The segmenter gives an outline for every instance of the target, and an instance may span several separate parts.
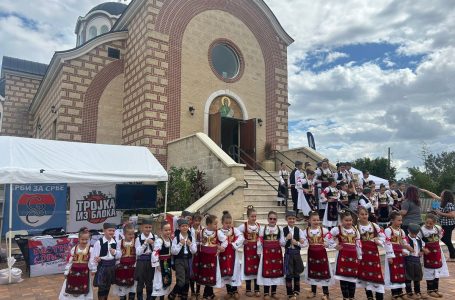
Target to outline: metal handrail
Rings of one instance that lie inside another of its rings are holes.
[[[280,183],[280,181],[274,177],[271,173],[264,169],[260,163],[253,158],[242,149],[239,147],[235,145],[231,145],[227,151],[231,154],[237,153],[236,157],[249,167],[270,186],[280,195],[285,199],[286,212],[288,209],[288,195],[284,195],[273,185],[263,176],[258,172],[256,168],[258,167],[263,171],[265,172],[271,177],[278,183]],[[242,154],[252,161],[254,161],[254,166],[252,166],[249,162],[242,158],[240,154]],[[286,188],[287,190],[287,185]]]
[[[290,166],[286,163],[285,163],[288,168],[292,170],[293,169],[295,168],[292,165],[294,165],[295,162],[292,160],[282,152],[278,150],[274,150],[275,158],[278,159],[276,156],[277,152],[279,154],[288,160],[291,164],[291,166]],[[283,163],[283,161],[279,159],[281,163],[282,161]]]

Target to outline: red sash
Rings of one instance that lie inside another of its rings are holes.
[[[263,247],[263,253],[262,276],[265,278],[278,278],[284,276],[283,267],[283,256],[281,247],[279,241],[264,240]]]
[[[339,251],[338,255],[336,267],[336,275],[340,276],[349,277],[357,277],[358,269],[358,263],[356,245],[352,244],[342,243],[342,249]]]
[[[360,262],[360,266],[358,274],[358,278],[361,280],[374,283],[384,284],[384,281],[382,273],[380,258],[378,248],[374,241],[368,240],[370,241],[362,241],[362,259]]]
[[[424,254],[424,266],[425,268],[434,269],[438,269],[442,267],[442,256],[441,249],[439,243],[439,238],[437,241],[429,242],[426,243],[425,246],[430,252],[429,254]]]
[[[67,277],[65,292],[72,295],[83,295],[89,293],[90,281],[90,273],[88,265],[89,260],[90,256],[90,252],[88,250],[86,255],[81,254],[77,254],[78,245],[76,245],[73,256],[73,261]]]
[[[399,243],[392,243],[393,249],[395,256],[395,258],[393,258],[393,263],[389,264],[390,274],[390,281],[393,283],[405,283],[406,278],[405,277],[405,259],[403,255],[403,248],[401,244]]]
[[[308,251],[308,278],[313,279],[320,279],[325,280],[330,279],[331,275],[330,275],[328,258],[326,249],[325,249],[324,245],[318,244],[310,244]]]
[[[119,286],[126,286],[128,287],[134,285],[134,278],[136,258],[136,252],[134,244],[130,247],[124,246],[124,242],[122,239],[121,244],[122,257],[120,259],[120,263],[116,267],[115,274],[116,284]]]
[[[217,277],[216,279],[217,272],[217,268],[218,258],[217,253],[218,247],[217,249],[218,241],[217,232],[215,229],[215,235],[214,240],[207,240],[208,246],[200,245],[200,254],[198,258],[199,263],[196,281],[201,285],[210,286],[216,286]],[[201,234],[202,243],[207,243],[204,240],[204,229]]]
[[[223,253],[222,251],[219,255],[219,257],[221,276],[224,277],[229,277],[233,276],[234,271],[235,259],[235,250],[232,244],[230,242]]]

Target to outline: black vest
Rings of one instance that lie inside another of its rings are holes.
[[[289,181],[291,185],[295,185],[296,184],[295,179],[295,173],[297,170],[297,168],[295,168],[290,174],[290,176]]]
[[[188,246],[184,245],[183,247],[182,245],[180,252],[176,255],[173,257],[178,258],[191,258],[192,256],[192,254],[190,250]],[[180,243],[180,231],[178,228],[175,232],[175,238],[177,239],[177,243]],[[192,243],[192,236],[190,231],[188,231],[188,238]],[[184,250],[185,246],[186,247],[188,248],[187,250],[188,252],[185,257]]]
[[[102,257],[107,256],[108,252],[108,242],[104,243],[103,242],[103,237],[101,237],[99,241],[100,243],[101,248],[100,251],[100,255],[98,256]],[[111,248],[114,249],[116,249],[116,242],[112,244],[111,243]],[[115,242],[115,238],[113,238],[114,240]]]
[[[416,237],[416,238],[418,245],[419,252],[422,251],[422,245],[423,247],[422,240],[420,238]],[[408,238],[409,242],[409,244],[413,249],[414,247],[413,240],[410,238]]]
[[[139,240],[141,247],[144,244],[145,240],[141,239],[141,234],[138,235]],[[153,252],[153,250],[152,245],[148,244],[148,247],[151,252]],[[154,234],[152,234],[152,238],[150,238],[154,241],[155,241],[155,237],[156,238]]]
[[[364,195],[362,195],[359,200],[361,199],[365,200],[366,204],[370,203],[370,200]]]
[[[294,230],[293,239],[297,241],[300,241],[300,237],[299,235],[300,231],[298,227],[296,226],[295,225]],[[284,237],[286,238],[289,233],[290,233],[289,228],[287,225],[283,230]],[[291,246],[291,240],[287,240],[285,246],[285,248],[290,248]],[[299,246],[295,246],[294,245],[295,249],[300,249],[300,247]]]

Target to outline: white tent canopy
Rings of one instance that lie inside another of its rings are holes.
[[[41,183],[104,183],[135,182],[155,182],[168,180],[167,172],[146,147],[94,144],[36,139],[0,136],[0,184]]]
[[[388,180],[370,174],[368,177],[369,180],[373,180],[375,182],[376,186],[376,188],[379,188],[380,184],[384,184],[387,188],[389,185]],[[362,171],[359,170],[353,167],[351,167],[351,172],[355,174],[359,174],[359,179],[364,177],[363,176]]]

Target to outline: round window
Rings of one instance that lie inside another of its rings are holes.
[[[211,59],[214,70],[224,79],[232,79],[236,77],[239,73],[240,67],[240,62],[239,57],[237,53],[233,48],[226,44],[220,43],[212,47],[211,54]]]

